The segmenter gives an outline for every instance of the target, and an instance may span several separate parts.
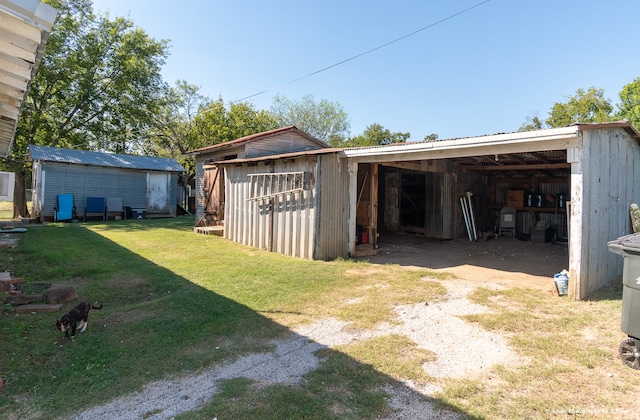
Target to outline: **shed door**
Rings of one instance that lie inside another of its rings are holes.
[[[171,214],[169,198],[169,193],[170,175],[165,173],[147,173],[147,180],[146,209],[147,213],[154,213]]]

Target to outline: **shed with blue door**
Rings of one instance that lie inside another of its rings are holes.
[[[57,204],[58,194],[72,194],[78,216],[83,214],[88,197],[119,197],[126,209],[134,209],[145,217],[176,217],[177,209],[184,197],[184,191],[179,181],[185,170],[175,159],[157,157],[107,153],[33,145],[29,145],[27,155],[33,166],[32,185],[32,214],[40,221],[54,221],[54,208]]]

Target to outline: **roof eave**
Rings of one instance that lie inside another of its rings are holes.
[[[6,58],[2,66],[6,73],[6,82],[0,85],[0,130],[0,155],[7,157],[12,148],[22,106],[26,99],[31,81],[35,75],[43,55],[45,46],[57,14],[58,10],[37,0],[0,0],[0,14],[6,16],[5,24],[12,40],[2,52]]]

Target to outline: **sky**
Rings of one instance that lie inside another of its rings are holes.
[[[579,89],[601,88],[614,105],[618,103],[620,90],[640,76],[637,24],[640,8],[639,0],[411,0],[377,1],[331,0],[315,1],[293,0],[93,0],[94,11],[114,17],[126,17],[153,38],[169,40],[169,56],[161,74],[170,85],[181,79],[200,88],[200,93],[214,100],[221,98],[227,103],[246,99],[257,109],[269,109],[276,94],[296,101],[307,95],[339,104],[349,117],[351,137],[360,134],[374,122],[393,132],[411,133],[410,141],[420,141],[430,134],[446,139],[517,131],[529,117],[547,118],[554,103],[564,102]]]

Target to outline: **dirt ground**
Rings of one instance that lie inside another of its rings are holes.
[[[537,288],[557,294],[553,278],[554,274],[568,268],[568,244],[524,241],[507,237],[493,238],[486,240],[471,241],[463,239],[453,240],[439,240],[408,233],[381,233],[379,239],[379,255],[364,257],[368,261],[378,264],[395,264],[428,268],[433,270],[452,273],[462,280],[473,282],[489,282],[511,287],[519,287]]]

